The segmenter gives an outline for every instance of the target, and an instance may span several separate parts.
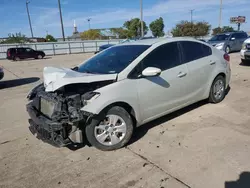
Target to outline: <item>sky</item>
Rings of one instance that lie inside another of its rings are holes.
[[[87,19],[91,17],[90,26],[92,28],[99,28],[121,27],[125,21],[136,17],[140,18],[140,0],[61,0],[62,13],[66,36],[71,36],[73,31],[73,24],[75,20],[79,33],[89,28]],[[160,17],[164,19],[165,29],[164,27],[165,32],[170,31],[176,24],[182,20],[190,20],[190,10],[193,10],[193,21],[204,21],[209,22],[212,26],[212,28],[217,27],[219,23],[219,14],[220,0],[143,0],[143,10],[144,18],[143,18],[147,25],[154,20]],[[58,0],[30,0],[29,7],[33,31],[35,37],[45,37],[47,32],[56,37],[62,37],[59,12],[58,7]],[[26,8],[26,0],[0,0],[0,37],[7,37],[9,33],[13,33],[20,32],[28,37],[31,36]],[[230,25],[236,29],[238,27],[234,24],[230,24],[229,19],[232,16],[246,16],[247,23],[243,24],[241,30],[250,31],[250,22],[247,21],[250,19],[250,0],[223,0],[222,19],[222,25]]]

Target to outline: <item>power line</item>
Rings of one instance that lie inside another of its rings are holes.
[[[58,4],[60,16],[61,26],[62,33],[63,41],[65,41],[65,37],[64,30],[63,22],[61,9],[61,5],[60,0],[58,0]]]
[[[26,3],[26,8],[28,16],[28,17],[30,28],[32,38],[34,38],[33,33],[31,22],[29,10],[28,5],[28,4],[31,2],[27,0]]]
[[[223,0],[220,0],[220,7],[219,20],[219,27],[221,27],[222,17],[222,8]]]
[[[140,4],[141,18],[141,37],[145,36],[144,35],[144,28],[143,24],[144,26],[143,21],[143,0],[140,0]]]
[[[191,23],[193,23],[193,11],[196,9],[192,9],[191,11],[190,9],[191,19]]]
[[[91,18],[89,18],[87,19],[89,26],[89,31],[90,29],[90,22]]]

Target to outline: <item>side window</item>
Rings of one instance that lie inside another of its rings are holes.
[[[26,48],[25,51],[27,52],[31,52],[33,50],[29,48]]]
[[[181,42],[181,43],[183,54],[183,59],[184,63],[190,62],[204,57],[208,56],[212,54],[212,51],[210,47],[205,45],[201,43],[189,41],[185,41]]]
[[[22,48],[17,48],[17,52],[19,53],[23,53],[25,50]]]
[[[158,47],[145,57],[142,61],[142,69],[144,69],[148,67],[154,67],[159,68],[163,71],[169,69],[170,69],[181,64],[179,51],[178,44],[177,42],[171,42],[173,43],[168,43]]]
[[[245,33],[239,33],[240,40],[241,39],[247,38],[247,34]]]

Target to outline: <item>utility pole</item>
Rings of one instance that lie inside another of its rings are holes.
[[[219,20],[219,27],[221,27],[222,17],[222,8],[223,0],[220,0],[220,7]]]
[[[60,16],[61,26],[62,33],[63,41],[65,41],[65,37],[64,30],[63,22],[61,9],[61,5],[60,0],[58,0],[58,4]]]
[[[191,17],[191,23],[193,23],[193,13],[194,9],[192,9],[191,11],[190,9]]]
[[[141,37],[144,37],[144,33],[143,20],[143,0],[140,0],[140,4],[141,18]]]
[[[89,31],[90,29],[90,22],[91,18],[89,18],[87,19],[89,26]]]
[[[29,11],[28,4],[31,2],[27,0],[26,2],[26,6],[28,17],[30,28],[31,33],[31,37],[34,38],[33,33],[31,22]]]

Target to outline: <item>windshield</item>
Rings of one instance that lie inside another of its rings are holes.
[[[224,41],[229,39],[230,34],[222,34],[220,35],[216,35],[209,40],[211,41]]]
[[[116,46],[109,48],[106,50],[98,54],[84,63],[84,64],[80,65],[78,69],[79,72],[83,72],[97,74],[108,74],[119,73],[124,69],[133,61],[147,49],[151,46],[147,45],[123,45],[121,46]]]

